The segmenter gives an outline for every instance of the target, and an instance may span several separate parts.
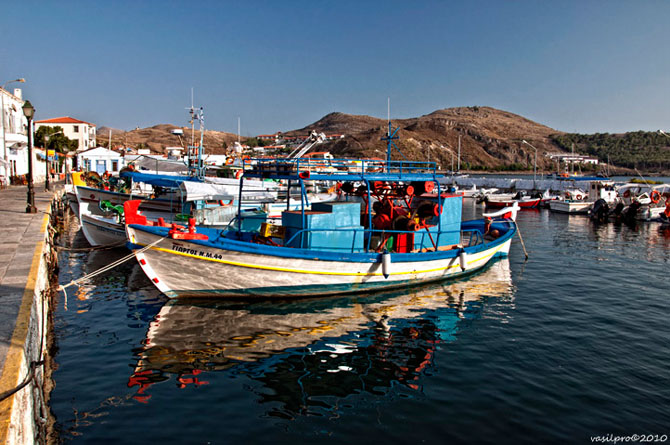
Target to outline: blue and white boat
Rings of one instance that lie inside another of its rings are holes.
[[[506,256],[517,229],[515,220],[518,207],[506,208],[474,221],[461,221],[462,195],[445,193],[441,190],[435,163],[387,161],[382,172],[370,172],[364,160],[352,168],[350,160],[343,160],[341,165],[348,165],[350,170],[338,169],[336,173],[311,173],[301,167],[301,159],[258,159],[240,178],[240,194],[247,179],[277,179],[302,190],[302,209],[281,212],[282,225],[269,224],[263,216],[244,217],[240,203],[234,227],[219,229],[196,226],[192,220],[188,227],[150,225],[144,217],[133,212],[131,201],[125,205],[126,228],[129,245],[147,276],[167,297],[279,297],[316,296],[399,288],[427,282],[459,277],[481,269],[493,259]],[[337,201],[310,205],[306,189],[313,181],[338,184],[341,198]]]

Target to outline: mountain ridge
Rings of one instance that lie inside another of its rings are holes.
[[[486,106],[469,106],[438,109],[423,116],[390,120],[394,132],[396,128],[398,139],[394,141],[399,150],[393,149],[392,160],[434,161],[444,170],[458,167],[458,150],[460,138],[460,169],[465,170],[473,169],[495,171],[532,169],[536,161],[538,170],[552,170],[556,167],[546,154],[551,153],[569,153],[565,143],[572,135],[533,121],[515,113]],[[313,131],[330,135],[344,135],[319,145],[315,150],[331,152],[335,157],[386,158],[387,144],[381,139],[388,134],[388,120],[365,115],[354,115],[335,111],[302,128],[283,132],[284,136],[304,136]],[[148,148],[157,153],[165,153],[165,147],[189,145],[191,136],[191,129],[168,124],[160,124],[150,127],[128,131],[112,129],[112,146],[132,146],[136,148]],[[225,154],[239,137],[235,134],[206,129],[204,137],[204,145],[207,153]],[[100,127],[98,135],[100,145],[107,145],[109,127]],[[586,145],[576,147],[584,154],[600,154],[598,150]],[[175,129],[181,129],[184,133],[181,140],[171,132]],[[193,137],[196,141],[201,137],[199,131],[195,129]]]

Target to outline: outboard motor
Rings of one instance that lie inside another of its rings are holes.
[[[526,192],[522,190],[516,193],[513,198],[514,200],[518,200],[522,199],[526,196]]]
[[[618,218],[620,217],[622,213],[625,206],[624,205],[622,202],[618,202],[613,211],[613,214]]]
[[[636,218],[639,208],[640,210],[641,205],[639,202],[635,201],[630,204],[627,208],[623,210],[622,215],[622,221],[628,225],[632,225],[636,224]]]
[[[608,221],[610,211],[609,206],[605,200],[601,198],[596,201],[593,205],[590,212],[590,219],[595,222],[604,223]]]

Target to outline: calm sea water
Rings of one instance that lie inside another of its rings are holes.
[[[54,322],[58,348],[51,405],[62,440],[68,443],[428,443],[473,442],[508,443],[589,442],[594,435],[670,434],[670,293],[667,286],[670,267],[670,231],[660,231],[657,223],[636,226],[592,225],[586,217],[558,215],[545,210],[521,212],[518,223],[530,258],[525,262],[518,239],[513,242],[510,257],[467,279],[398,293],[280,302],[167,301],[153,287],[133,260],[68,292],[67,302],[62,295]],[[126,250],[61,254],[60,283],[66,283],[126,255]],[[464,218],[479,216],[482,207],[465,201]],[[74,243],[81,243],[80,234],[73,234]]]

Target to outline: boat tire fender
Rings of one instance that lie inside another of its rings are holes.
[[[382,254],[382,272],[384,276],[386,279],[389,277],[391,265],[391,255],[388,251],[384,251]]]
[[[462,271],[465,271],[467,268],[467,264],[468,258],[464,248],[460,250],[459,256],[459,260],[460,266]]]

